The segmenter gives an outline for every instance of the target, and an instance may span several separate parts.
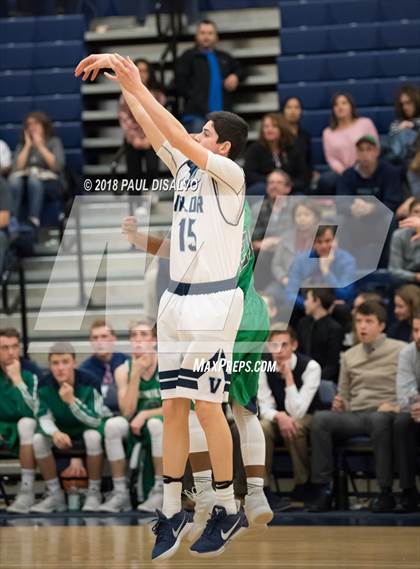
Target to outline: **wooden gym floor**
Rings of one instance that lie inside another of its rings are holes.
[[[264,531],[249,531],[230,544],[228,550],[220,557],[204,560],[191,556],[188,551],[188,544],[185,540],[175,556],[168,561],[151,564],[150,553],[153,541],[150,529],[146,526],[131,526],[112,525],[104,527],[82,526],[74,527],[52,526],[0,527],[0,569],[141,569],[150,567],[187,568],[230,568],[339,569],[420,569],[420,528],[410,527],[313,527],[297,526],[270,527]]]

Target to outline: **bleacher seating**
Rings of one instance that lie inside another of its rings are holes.
[[[279,90],[280,102],[290,96],[295,95],[301,98],[305,111],[302,125],[312,133],[314,160],[321,165],[324,161],[320,137],[329,120],[332,95],[338,91],[349,91],[356,100],[360,115],[370,117],[375,123],[381,135],[386,133],[394,117],[393,104],[395,94],[400,84],[408,82],[420,84],[420,2],[384,0],[315,0],[302,2],[292,1],[280,2],[282,27],[281,32],[281,45],[282,55],[278,58]]]
[[[37,110],[46,112],[52,119],[58,135],[62,138],[69,166],[81,173],[83,165],[81,116],[82,112],[82,98],[79,81],[75,80],[73,71],[76,64],[85,54],[84,39],[85,21],[82,15],[54,16],[31,18],[12,18],[0,20],[0,39],[2,54],[0,61],[0,136],[14,149],[18,141],[23,118],[29,112]]]

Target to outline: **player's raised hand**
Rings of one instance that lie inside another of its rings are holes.
[[[59,391],[59,395],[63,402],[64,402],[70,405],[75,401],[74,391],[73,387],[69,384],[67,383],[63,383],[60,387]]]
[[[129,57],[125,58],[118,54],[114,54],[110,56],[110,63],[115,75],[105,72],[104,74],[107,78],[119,83],[121,87],[134,94],[137,92],[142,83],[138,67],[134,63]]]
[[[138,224],[137,220],[135,216],[128,216],[123,219],[121,230],[122,228],[122,234],[125,235],[130,244],[134,244],[138,230]]]
[[[104,54],[93,54],[81,60],[77,66],[75,70],[75,76],[78,77],[83,74],[82,80],[85,81],[90,78],[91,81],[95,80],[101,69],[108,69],[112,68],[110,60],[111,54],[106,53]]]
[[[420,218],[416,216],[411,216],[399,222],[399,228],[411,228],[416,230],[416,233],[411,237],[411,241],[415,241],[419,239],[420,239]]]

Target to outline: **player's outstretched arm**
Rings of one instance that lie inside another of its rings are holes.
[[[170,239],[165,239],[138,231],[137,219],[133,216],[128,216],[123,219],[122,226],[122,233],[126,236],[127,240],[137,248],[159,257],[165,258],[169,258],[170,250]]]
[[[105,74],[108,78],[119,82],[122,88],[132,93],[149,116],[154,124],[168,141],[173,146],[202,169],[206,168],[208,157],[208,151],[192,139],[182,125],[166,108],[162,106],[142,83],[136,66],[130,59],[126,59],[119,55],[103,54],[99,55],[91,55],[80,62],[76,69],[76,76],[83,74],[83,80],[86,80],[92,72],[92,78],[96,77],[99,69],[112,68],[116,75]]]

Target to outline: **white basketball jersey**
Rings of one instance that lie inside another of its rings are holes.
[[[202,283],[230,279],[236,277],[239,271],[244,220],[243,209],[245,197],[245,184],[243,170],[230,159],[210,153],[205,171],[193,166],[184,155],[175,149],[166,141],[157,154],[167,164],[175,178],[175,185],[170,253],[170,278],[175,281],[189,283]]]

